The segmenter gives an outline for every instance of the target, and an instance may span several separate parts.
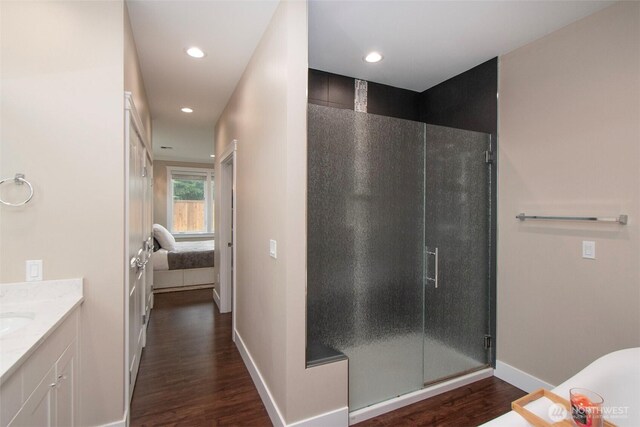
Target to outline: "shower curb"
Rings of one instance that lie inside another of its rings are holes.
[[[349,425],[355,424],[403,407],[452,390],[480,380],[493,376],[494,372],[493,368],[486,368],[457,378],[433,385],[423,389],[396,397],[349,413]]]

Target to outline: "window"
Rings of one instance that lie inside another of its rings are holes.
[[[212,234],[214,230],[214,187],[213,170],[209,169],[174,167],[167,167],[167,203],[168,207],[167,214],[167,227],[171,233],[184,235],[199,234]]]

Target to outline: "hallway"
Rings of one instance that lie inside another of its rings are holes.
[[[155,294],[155,303],[147,333],[147,344],[144,350],[131,407],[131,426],[184,425],[201,426],[234,425],[257,426],[270,426],[271,422],[238,351],[231,340],[231,314],[220,314],[212,299],[211,289]]]

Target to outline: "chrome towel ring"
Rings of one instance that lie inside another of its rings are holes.
[[[26,200],[18,203],[13,203],[5,201],[0,198],[0,203],[9,206],[17,207],[22,206],[28,203],[32,198],[34,194],[33,186],[30,182],[26,180],[24,174],[16,174],[14,178],[7,178],[0,180],[0,186],[6,182],[13,181],[17,185],[21,185],[26,184],[29,188],[29,194]]]

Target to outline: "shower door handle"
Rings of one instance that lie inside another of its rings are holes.
[[[434,283],[434,287],[438,289],[438,279],[439,259],[438,248],[436,247],[434,251],[429,251],[429,249],[425,247],[427,256],[429,255],[433,255],[435,259],[435,276],[432,278],[427,275],[426,280],[429,281],[433,281]],[[426,266],[425,264],[425,268],[426,270]]]

